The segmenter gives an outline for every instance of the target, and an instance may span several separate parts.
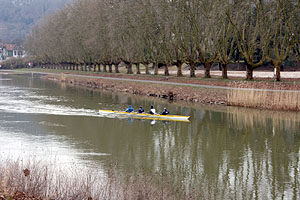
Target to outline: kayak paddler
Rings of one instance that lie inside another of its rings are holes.
[[[149,114],[155,115],[153,114],[156,114],[156,111],[152,105],[149,112]]]
[[[144,113],[144,109],[141,107],[143,106],[141,106],[138,111],[138,113]]]
[[[129,107],[124,111],[126,112],[130,113],[135,111],[134,110],[130,104]]]
[[[170,112],[166,109],[168,108],[164,108],[164,110],[161,115],[168,115],[169,113]]]

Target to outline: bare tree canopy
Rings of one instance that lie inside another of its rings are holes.
[[[165,66],[165,75],[169,74],[167,65],[176,64],[178,70],[177,75],[182,77],[181,64],[187,62],[190,66],[190,76],[195,78],[195,66],[200,64],[204,66],[206,78],[210,78],[210,70],[213,63],[221,63],[223,74],[223,78],[227,78],[227,65],[238,60],[244,61],[247,67],[247,79],[253,79],[253,70],[266,62],[271,62],[277,70],[277,80],[280,80],[280,64],[292,54],[300,59],[299,0],[181,0],[172,0],[168,1],[160,0],[77,0],[63,9],[45,18],[42,23],[35,27],[25,43],[29,54],[39,63],[84,65],[89,66],[101,65],[110,67],[122,61],[126,64],[129,74],[132,73],[132,65],[136,66],[139,72],[139,64],[147,65],[152,62],[154,67],[154,74],[158,73],[158,63]]]

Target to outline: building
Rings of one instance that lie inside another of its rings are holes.
[[[6,44],[0,43],[0,61],[2,61],[13,57],[16,58],[21,58],[25,57],[25,52],[23,47],[22,46],[18,46],[13,44]]]
[[[1,61],[5,60],[7,56],[7,52],[5,46],[3,46],[0,42],[0,61]]]

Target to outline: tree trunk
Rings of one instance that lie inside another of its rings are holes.
[[[143,64],[145,67],[145,74],[150,74],[149,68],[149,64],[147,63]]]
[[[195,69],[195,63],[191,62],[193,63],[190,63],[190,77],[194,78],[195,76],[196,78]]]
[[[112,64],[110,64],[108,65],[109,69],[109,73],[112,73]]]
[[[103,72],[107,72],[107,67],[105,63],[103,66]]]
[[[140,63],[136,64],[136,68],[137,70],[136,74],[141,74],[140,68],[140,64],[138,64]]]
[[[253,67],[251,65],[247,65],[246,70],[246,80],[253,80]]]
[[[212,63],[205,63],[205,67],[204,65],[205,70],[205,74],[204,78],[211,78],[210,71]]]
[[[115,68],[115,73],[120,73],[118,64],[114,64]]]
[[[179,60],[176,65],[177,67],[177,77],[182,77],[183,76],[182,71],[182,64]]]
[[[277,63],[274,67],[275,67],[276,71],[275,77],[277,82],[280,82],[281,80],[281,68],[280,70],[281,63]]]
[[[166,64],[165,67],[164,75],[167,76],[171,75],[169,73],[169,71],[168,64]]]
[[[222,64],[222,78],[224,79],[228,79],[227,70],[227,64]]]
[[[101,67],[100,66],[102,65],[98,64],[97,65],[97,71],[100,72],[101,72]]]
[[[158,75],[158,64],[157,63],[153,63],[154,71],[154,75]]]
[[[133,74],[132,68],[132,64],[130,63],[125,65],[127,65],[127,74]]]
[[[76,71],[79,71],[79,68],[77,63],[76,66]]]

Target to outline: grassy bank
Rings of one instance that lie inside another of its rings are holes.
[[[90,88],[94,90],[105,90],[119,92],[128,93],[134,95],[148,96],[153,97],[166,99],[174,101],[184,101],[197,103],[210,104],[225,104],[226,98],[226,91],[218,89],[199,88],[195,87],[187,86],[178,86],[156,83],[133,82],[129,81],[117,80],[119,79],[114,80],[98,79],[92,77],[73,77],[61,75],[47,75],[43,77],[43,78],[61,83],[83,87]]]
[[[96,170],[90,170],[87,174],[83,174],[81,170],[72,170],[68,169],[58,170],[51,167],[54,163],[30,162],[24,163],[23,161],[17,160],[1,159],[0,168],[0,199],[7,200],[16,199],[14,200],[35,199],[62,199],[85,200],[102,199],[118,200],[127,199],[137,199],[141,200],[146,199],[164,199],[168,200],[183,199],[197,199],[200,197],[193,193],[187,195],[183,191],[179,191],[178,188],[174,189],[162,177],[158,183],[154,177],[149,177],[145,175],[130,176],[119,174],[115,168],[111,167],[107,172],[107,176],[99,175]]]
[[[37,69],[25,69],[20,72],[26,72],[35,71],[56,73],[53,75],[48,75],[44,77],[59,82],[63,82],[72,85],[76,85],[97,90],[101,89],[119,92],[123,92],[138,95],[142,95],[181,101],[186,101],[196,103],[209,104],[226,105],[242,107],[248,107],[262,109],[276,110],[297,111],[300,109],[299,102],[300,87],[299,80],[297,79],[283,81],[275,84],[272,80],[245,81],[241,79],[234,79],[226,80],[218,78],[207,79],[201,78],[194,78],[169,76],[167,77],[160,75],[155,76],[151,75],[123,74],[109,73],[86,71],[76,71],[49,69]],[[171,83],[180,83],[207,86],[220,86],[229,88],[242,88],[239,90],[228,90],[222,89],[185,86],[161,84],[155,84],[118,80],[119,78],[126,79],[157,81]],[[65,76],[65,74],[77,74],[88,75],[91,77],[75,77]],[[104,77],[111,77],[117,80],[108,80],[93,78],[97,76]],[[261,89],[265,89],[266,91],[258,91]],[[290,90],[297,91],[292,93]],[[276,90],[274,91],[267,91],[268,90]]]

